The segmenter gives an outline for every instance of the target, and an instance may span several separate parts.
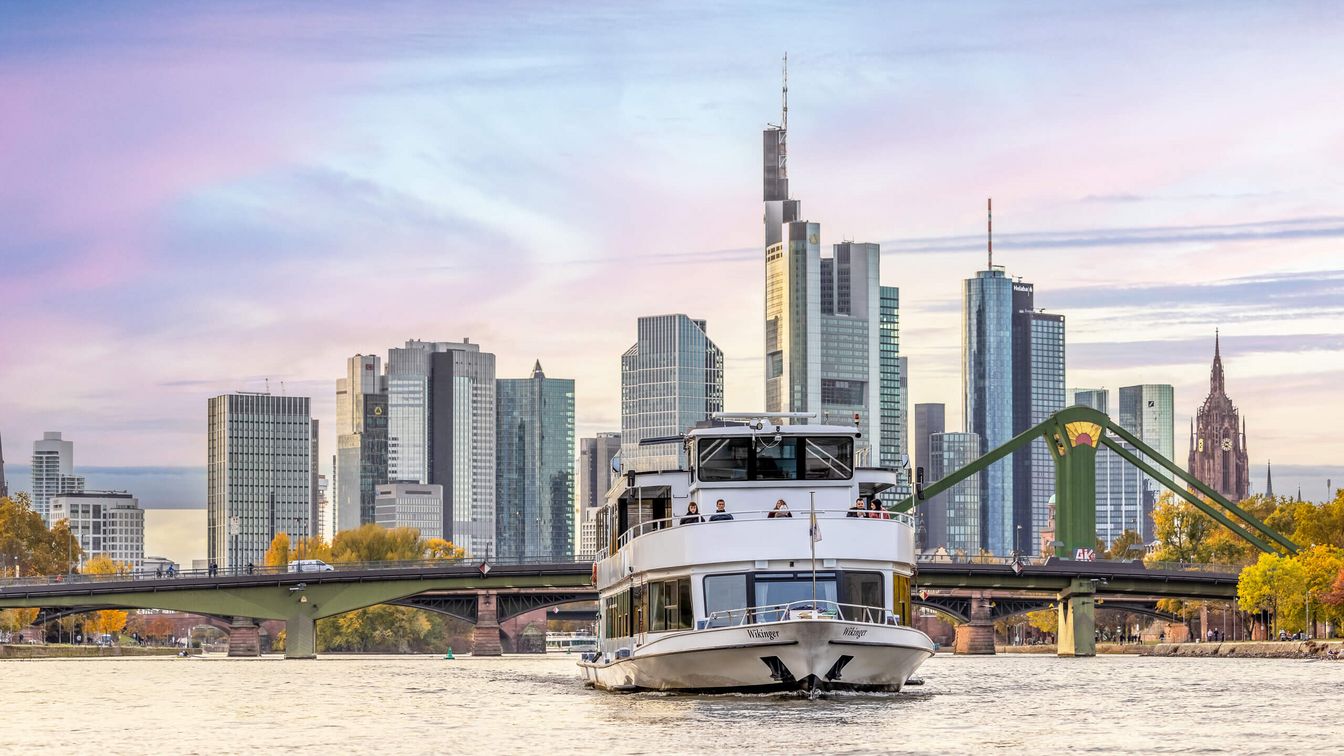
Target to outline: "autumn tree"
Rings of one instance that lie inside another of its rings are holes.
[[[1164,492],[1153,509],[1154,533],[1158,548],[1148,557],[1151,562],[1202,562],[1208,553],[1205,544],[1215,523],[1187,501],[1178,499],[1170,492]]]
[[[1058,630],[1058,611],[1054,608],[1051,608],[1028,613],[1027,618],[1030,625],[1043,633],[1055,634]]]
[[[1144,554],[1144,545],[1142,537],[1138,532],[1126,529],[1112,543],[1110,547],[1105,553],[1105,558],[1113,560],[1124,560],[1133,559]]]
[[[288,534],[284,532],[279,532],[274,537],[264,556],[263,563],[266,567],[285,569],[290,561],[290,539]]]
[[[17,608],[0,610],[0,631],[11,633],[16,633],[31,625],[36,619],[39,613],[39,608]]]
[[[26,493],[19,493],[12,497],[0,497],[0,568],[12,572],[16,565],[21,575],[38,574],[56,574],[68,572],[83,553],[65,520],[58,521],[51,529],[47,528],[40,515],[32,510],[30,499]]]

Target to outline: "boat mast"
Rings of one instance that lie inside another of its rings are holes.
[[[816,539],[815,532],[817,525],[815,509],[815,491],[809,491],[810,516],[809,541],[811,552],[811,571],[813,611],[813,618],[817,616],[818,609],[817,604],[817,582],[815,548]]]

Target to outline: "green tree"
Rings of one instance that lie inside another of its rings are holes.
[[[1238,606],[1244,611],[1252,612],[1266,610],[1274,612],[1280,628],[1291,631],[1302,630],[1305,625],[1306,572],[1300,560],[1275,553],[1265,553],[1253,564],[1243,569],[1238,579]]]
[[[1208,551],[1206,544],[1216,523],[1201,512],[1193,505],[1182,499],[1178,499],[1170,492],[1164,492],[1153,509],[1154,532],[1157,548],[1147,559],[1152,562],[1198,562],[1207,561]]]

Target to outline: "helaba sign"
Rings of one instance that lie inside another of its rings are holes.
[[[1013,283],[1013,289],[1015,292],[1032,293],[1034,290],[1033,286],[1029,284],[1017,283]]]

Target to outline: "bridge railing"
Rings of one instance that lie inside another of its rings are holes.
[[[12,586],[100,583],[136,581],[166,581],[276,575],[305,574],[319,575],[329,573],[380,570],[480,566],[486,561],[478,559],[456,559],[402,560],[342,562],[327,563],[323,566],[305,565],[291,569],[287,566],[244,565],[227,568],[162,571],[147,571],[143,568],[115,574],[62,573],[51,575],[36,575],[0,578],[0,590]],[[556,559],[552,556],[493,558],[487,561],[490,567],[544,564],[556,564]]]

